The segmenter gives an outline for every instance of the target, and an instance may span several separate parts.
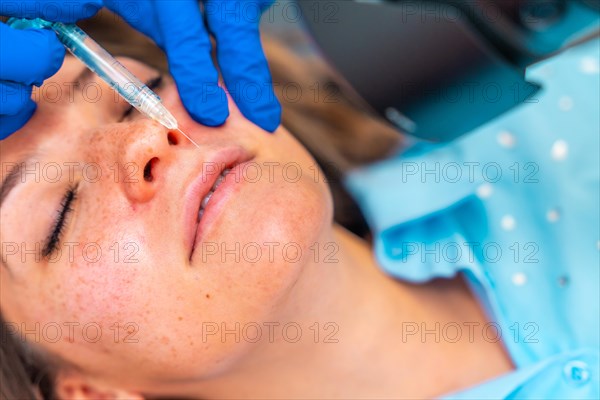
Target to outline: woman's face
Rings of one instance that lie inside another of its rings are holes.
[[[249,341],[222,340],[221,330],[278,319],[286,298],[310,257],[307,249],[326,235],[331,227],[331,200],[314,161],[283,128],[271,135],[245,120],[230,101],[231,116],[222,128],[208,128],[195,123],[184,110],[174,84],[167,76],[155,90],[199,149],[178,131],[171,131],[135,112],[127,113],[129,106],[78,61],[68,57],[60,71],[39,90],[38,110],[27,125],[1,143],[2,177],[1,231],[2,239],[1,297],[3,317],[30,342],[70,362],[89,375],[130,388],[159,391],[167,382],[183,382],[227,370],[254,346]],[[121,60],[142,81],[152,81],[160,73],[134,60]],[[229,171],[208,202],[198,223],[200,204],[225,171]]]

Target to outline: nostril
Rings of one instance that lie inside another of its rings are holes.
[[[169,145],[176,145],[178,144],[178,140],[175,134],[171,132],[170,131],[167,135],[167,137]]]
[[[153,169],[155,165],[158,161],[158,158],[155,157],[150,160],[147,163],[144,168],[144,180],[147,182],[152,182],[153,180],[153,174],[152,176]]]

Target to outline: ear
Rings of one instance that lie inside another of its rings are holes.
[[[77,372],[60,372],[55,381],[55,392],[57,399],[64,400],[144,400],[144,397],[140,394],[118,389],[107,388],[92,382]]]

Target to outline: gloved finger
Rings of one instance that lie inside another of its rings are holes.
[[[157,28],[159,25],[154,0],[140,0],[134,1],[112,0],[104,0],[104,5],[113,12],[117,14],[125,20],[132,27],[154,40],[157,45],[162,48],[164,43],[161,30]]]
[[[0,23],[0,80],[17,82],[29,85],[41,85],[44,80],[56,73],[61,66],[64,59],[65,49],[58,39],[55,33],[49,30],[31,29],[22,30],[12,29],[8,25]]]
[[[71,0],[67,1],[45,0],[20,0],[18,1],[4,1],[0,2],[0,15],[12,17],[27,18],[31,19],[40,17],[49,21],[57,22],[73,23],[80,19],[88,18],[96,14],[102,7],[102,0]]]
[[[216,6],[213,13],[207,8],[206,13],[209,27],[215,36],[217,43],[217,57],[226,86],[232,93],[237,105],[244,116],[267,131],[273,132],[281,122],[281,107],[273,92],[270,71],[261,45],[258,25],[260,20],[261,10],[261,2],[247,2],[243,7],[219,10]],[[212,2],[221,7],[226,7],[234,2]],[[238,11],[240,15],[233,15]]]
[[[208,33],[204,25],[198,2],[193,0],[156,0],[156,7],[160,27],[164,41],[164,49],[167,54],[170,71],[174,78],[184,106],[193,118],[200,123],[210,126],[217,126],[224,123],[229,114],[226,96],[222,88],[218,86],[218,74],[211,57],[211,45]]]
[[[31,98],[31,87],[11,82],[0,82],[0,139],[4,139],[14,132],[22,127],[32,116],[36,108],[36,104]]]

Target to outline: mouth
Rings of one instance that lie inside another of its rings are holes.
[[[201,201],[199,212],[198,210],[197,223],[199,224],[201,220],[205,210],[211,198],[214,193],[224,180],[226,176],[231,170],[231,168],[226,168],[217,178],[215,182],[210,190],[204,197]]]
[[[189,260],[191,261],[200,240],[202,231],[217,219],[219,213],[223,211],[223,205],[235,190],[222,190],[225,186],[230,187],[241,182],[238,176],[240,165],[250,160],[254,157],[243,148],[237,146],[219,150],[206,160],[198,167],[185,195],[184,230],[188,248],[190,252]],[[221,192],[226,192],[224,196]]]

